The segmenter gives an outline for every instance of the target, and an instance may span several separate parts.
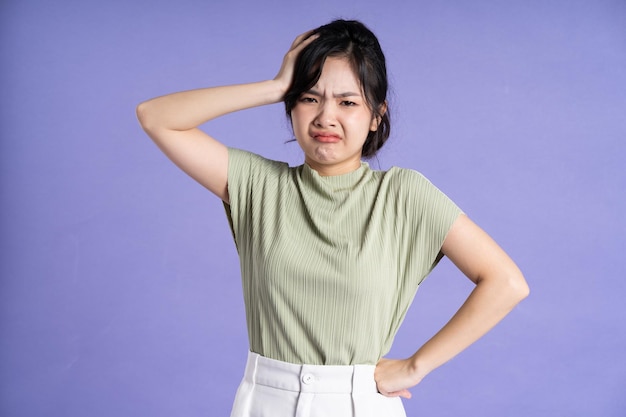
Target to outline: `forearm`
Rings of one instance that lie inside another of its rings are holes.
[[[222,143],[197,127],[215,118],[232,112],[274,103],[281,101],[292,81],[294,63],[300,51],[317,37],[304,34],[296,38],[283,60],[281,68],[275,78],[271,80],[253,83],[193,90],[181,92],[155,98],[142,103],[137,108],[137,116],[142,127],[159,148],[181,169],[224,201],[229,202],[228,187],[228,169],[229,155],[228,148]]]
[[[429,373],[454,357],[485,334],[507,315],[528,293],[528,289],[521,274],[508,279],[490,280],[480,281],[462,306],[446,325],[410,358],[413,368],[417,375],[417,380],[420,380]]]
[[[285,91],[284,85],[276,80],[269,80],[255,83],[199,89],[175,93],[155,98],[142,103],[137,108],[138,117],[144,129],[164,129],[180,131],[190,130],[210,120],[229,113],[254,107],[275,103],[281,101]]]

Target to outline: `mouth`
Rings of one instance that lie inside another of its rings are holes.
[[[333,134],[327,133],[316,133],[311,136],[317,141],[323,143],[335,143],[340,141],[341,140],[339,136]]]

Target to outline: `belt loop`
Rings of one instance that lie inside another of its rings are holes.
[[[252,382],[256,385],[257,381],[257,377],[258,363],[260,355],[256,354],[252,354],[254,355],[253,357],[254,361],[253,370],[251,377],[252,378]]]
[[[352,394],[351,394],[354,413],[354,416],[361,417],[365,417],[366,413],[368,412],[367,407],[363,402],[365,391],[365,387],[362,385],[365,380],[365,376],[362,371],[363,369],[357,365],[353,365],[352,368],[353,371],[352,376]]]
[[[258,363],[260,355],[253,352],[249,351],[244,375],[244,379],[248,381],[249,383],[253,384],[257,384],[257,379]]]
[[[376,388],[375,381],[373,381],[373,376],[371,371],[371,367],[366,365],[353,365],[352,392],[354,394],[362,394],[376,392]]]

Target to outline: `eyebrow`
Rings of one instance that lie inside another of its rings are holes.
[[[360,93],[352,92],[344,92],[337,94],[333,94],[334,98],[343,98],[348,97],[361,96],[361,94]],[[307,93],[316,96],[321,97],[322,95],[318,90],[314,89],[310,89],[310,90],[305,93]]]

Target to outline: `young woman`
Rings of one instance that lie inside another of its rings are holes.
[[[145,131],[174,163],[224,201],[240,259],[250,347],[247,367],[230,416],[236,417],[255,416],[405,416],[400,397],[410,398],[409,389],[486,333],[529,293],[523,275],[505,252],[449,199],[416,171],[398,168],[375,172],[361,159],[373,156],[388,139],[390,126],[385,59],[376,37],[360,22],[338,20],[295,38],[275,79],[255,83],[193,90],[160,97],[140,104],[136,112]],[[466,301],[444,327],[409,358],[398,360],[384,358],[421,281],[445,255],[476,285]],[[245,151],[230,148],[199,130],[198,126],[223,114],[283,101],[297,141],[304,154],[304,164],[295,168]]]

